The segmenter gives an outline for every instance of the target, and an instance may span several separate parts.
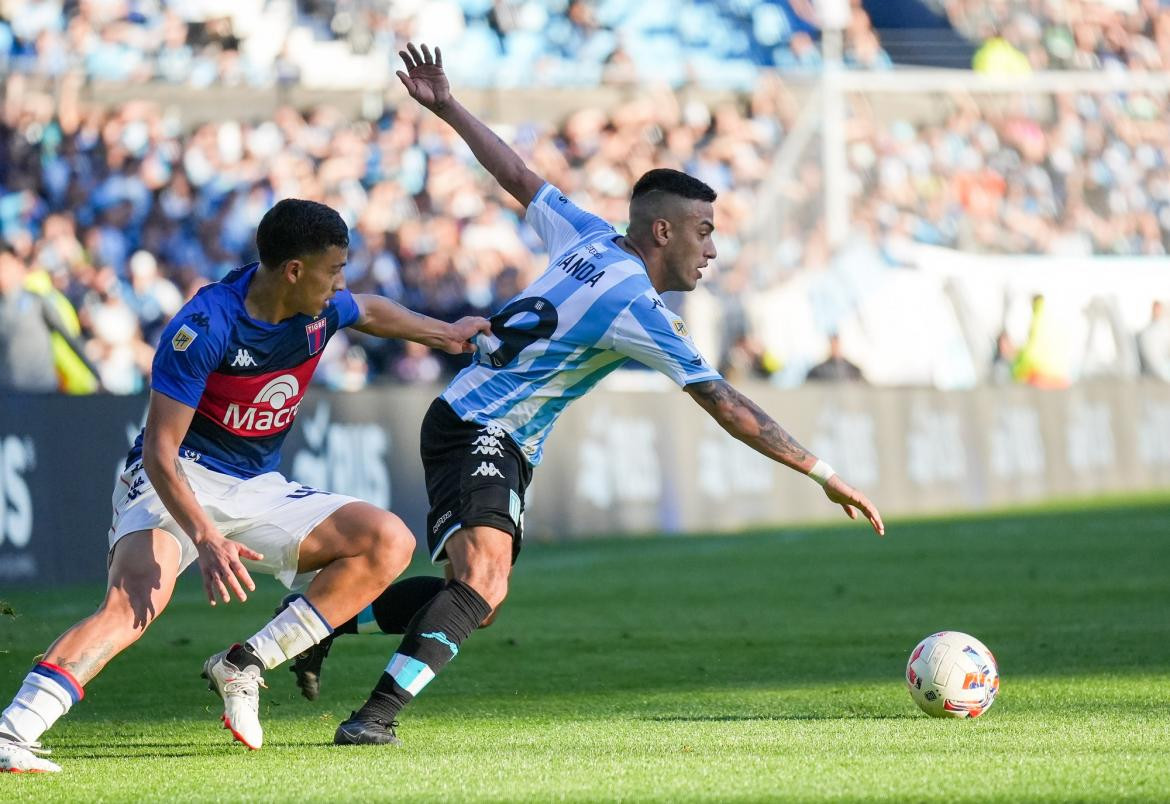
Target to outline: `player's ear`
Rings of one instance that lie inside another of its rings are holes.
[[[282,273],[285,279],[291,283],[295,284],[298,280],[304,270],[304,265],[302,261],[297,259],[292,259],[285,262],[282,267]]]
[[[651,232],[655,241],[660,247],[666,245],[669,239],[672,228],[671,222],[663,218],[658,218],[653,221],[651,228]]]

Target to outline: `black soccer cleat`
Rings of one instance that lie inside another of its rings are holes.
[[[338,745],[400,745],[401,741],[396,736],[395,729],[398,725],[397,721],[386,722],[374,720],[363,720],[358,718],[356,712],[352,712],[350,718],[339,725],[334,735],[334,743]]]
[[[329,637],[295,657],[289,668],[296,678],[296,683],[302,694],[307,700],[314,701],[320,696],[320,680],[322,665],[330,650],[333,638]]]
[[[332,634],[295,657],[289,667],[290,671],[295,675],[297,686],[306,699],[313,701],[319,697],[321,672],[324,660],[328,655],[334,638]],[[297,595],[291,595],[283,599],[275,614],[282,612]]]

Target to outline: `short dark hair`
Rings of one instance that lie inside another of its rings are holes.
[[[289,260],[320,253],[332,246],[349,247],[348,228],[339,214],[328,206],[312,201],[297,199],[284,199],[271,208],[260,221],[256,235],[256,243],[261,263],[271,268],[276,268]]]
[[[651,192],[661,192],[693,200],[712,202],[716,200],[717,194],[709,185],[683,172],[666,168],[648,170],[636,183],[631,194],[631,202]]]

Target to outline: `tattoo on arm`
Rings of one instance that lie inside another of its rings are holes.
[[[755,403],[724,380],[716,380],[689,385],[686,389],[729,433],[763,454],[798,470],[811,456],[791,435]]]
[[[176,471],[194,495],[195,491],[189,479],[182,466],[181,459],[176,456],[174,463]]]

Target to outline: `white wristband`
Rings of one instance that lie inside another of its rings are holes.
[[[808,476],[815,480],[819,485],[824,486],[835,473],[831,466],[822,460],[818,459],[812,468],[808,471]]]

